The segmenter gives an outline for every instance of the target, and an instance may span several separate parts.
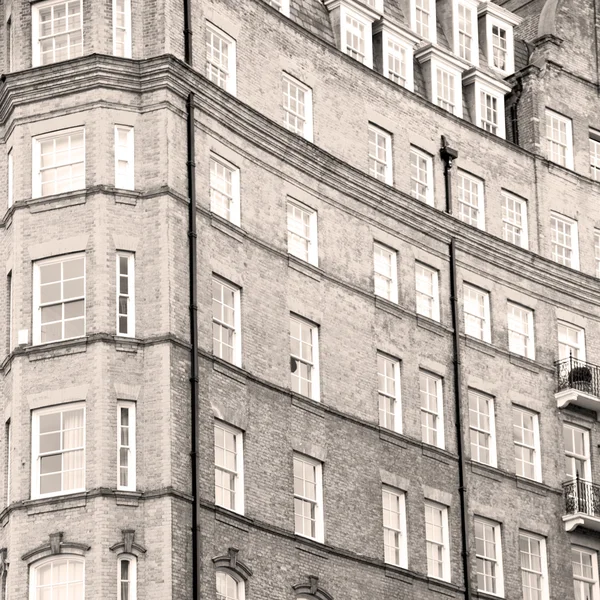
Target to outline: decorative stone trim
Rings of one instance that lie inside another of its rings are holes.
[[[33,550],[22,555],[21,559],[29,564],[52,555],[63,554],[71,554],[80,556],[84,556],[86,552],[90,550],[91,546],[84,544],[73,542],[69,542],[63,541],[63,532],[57,532],[49,535],[49,541],[48,543],[38,547]]]
[[[309,582],[308,584],[299,584],[292,586],[297,596],[304,594],[312,595],[317,600],[333,600],[333,597],[329,593],[319,586],[319,578],[315,576],[308,576]]]
[[[212,558],[212,560],[216,568],[227,569],[233,572],[240,577],[243,581],[247,581],[252,575],[252,570],[246,565],[238,559],[239,550],[237,548],[229,547],[227,555]]]
[[[141,555],[146,553],[147,551],[142,545],[135,543],[135,530],[131,529],[122,529],[122,541],[117,543],[110,547],[110,550],[119,554],[129,554],[138,557]]]

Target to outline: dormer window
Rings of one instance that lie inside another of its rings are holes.
[[[374,27],[373,35],[374,68],[392,81],[412,91],[414,90],[413,64],[413,48],[419,39],[410,32],[396,26],[383,19]]]
[[[383,10],[383,0],[365,0],[361,2],[354,0],[323,0],[329,11],[338,47],[345,53],[368,67],[373,67],[372,24],[381,17]]]
[[[289,17],[290,13],[290,7],[289,0],[267,0],[269,5],[276,9],[283,14]]]
[[[420,36],[434,43],[436,42],[436,27],[435,0],[411,0],[411,22],[413,30]]]
[[[455,44],[455,52],[461,58],[473,64],[478,64],[478,48],[475,7],[460,1],[457,6],[457,15],[456,24],[457,32]]]
[[[482,42],[482,48],[487,60],[488,66],[498,72],[504,77],[514,73],[514,41],[513,28],[521,23],[522,19],[507,10],[492,2],[482,2],[478,11],[479,25],[479,36]]]
[[[510,87],[494,78],[483,73],[473,68],[463,78],[463,89],[467,103],[471,108],[471,114],[476,125],[498,137],[505,138],[505,122],[504,95],[510,91]]]

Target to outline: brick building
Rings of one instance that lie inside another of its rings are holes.
[[[0,255],[6,281],[0,288],[1,375],[0,566],[1,600],[277,600],[450,599],[599,600],[600,481],[600,241],[600,16],[595,0],[79,0],[1,0],[0,38]]]

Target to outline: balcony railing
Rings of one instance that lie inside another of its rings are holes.
[[[575,480],[563,484],[564,495],[565,499],[565,509],[567,515],[575,515],[579,513],[600,519],[600,486],[577,477]]]
[[[555,362],[556,370],[556,388],[555,395],[560,409],[569,404],[574,404],[600,412],[600,367],[582,360],[571,357]]]

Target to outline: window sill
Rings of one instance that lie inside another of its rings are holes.
[[[522,356],[509,351],[509,359],[512,364],[522,367],[536,374],[540,372],[539,367],[534,360]]]
[[[294,406],[312,413],[313,414],[322,418],[325,418],[326,409],[321,405],[319,401],[308,398],[309,397],[302,396],[294,392],[291,392],[291,404]]]
[[[246,235],[242,228],[230,221],[216,214],[211,211],[210,216],[211,226],[232,238],[241,243],[243,242]]]
[[[398,319],[402,319],[403,315],[398,303],[384,298],[376,295],[374,295],[375,304],[376,308],[380,309],[398,318]]]
[[[87,503],[87,494],[85,490],[71,493],[30,499],[23,502],[27,509],[28,516],[36,515],[51,512],[75,508],[85,507]]]
[[[428,577],[428,588],[433,592],[454,598],[461,589],[450,581],[439,579],[432,577]]]
[[[318,282],[322,281],[321,280],[321,275],[320,270],[316,266],[306,262],[294,256],[295,255],[288,254],[288,263],[289,267],[313,279]]]
[[[213,356],[213,370],[238,382],[245,385],[247,381],[247,374],[245,370],[222,359]]]
[[[83,353],[87,351],[87,336],[68,340],[64,340],[42,344],[28,346],[24,348],[25,352],[28,356],[30,362],[79,353]]]
[[[496,351],[493,345],[489,342],[482,340],[477,339],[465,334],[465,338],[466,346],[480,351],[493,357],[496,356]]]
[[[417,314],[417,325],[422,328],[432,332],[440,336],[445,336],[452,331],[442,325],[441,322],[422,315]]]

